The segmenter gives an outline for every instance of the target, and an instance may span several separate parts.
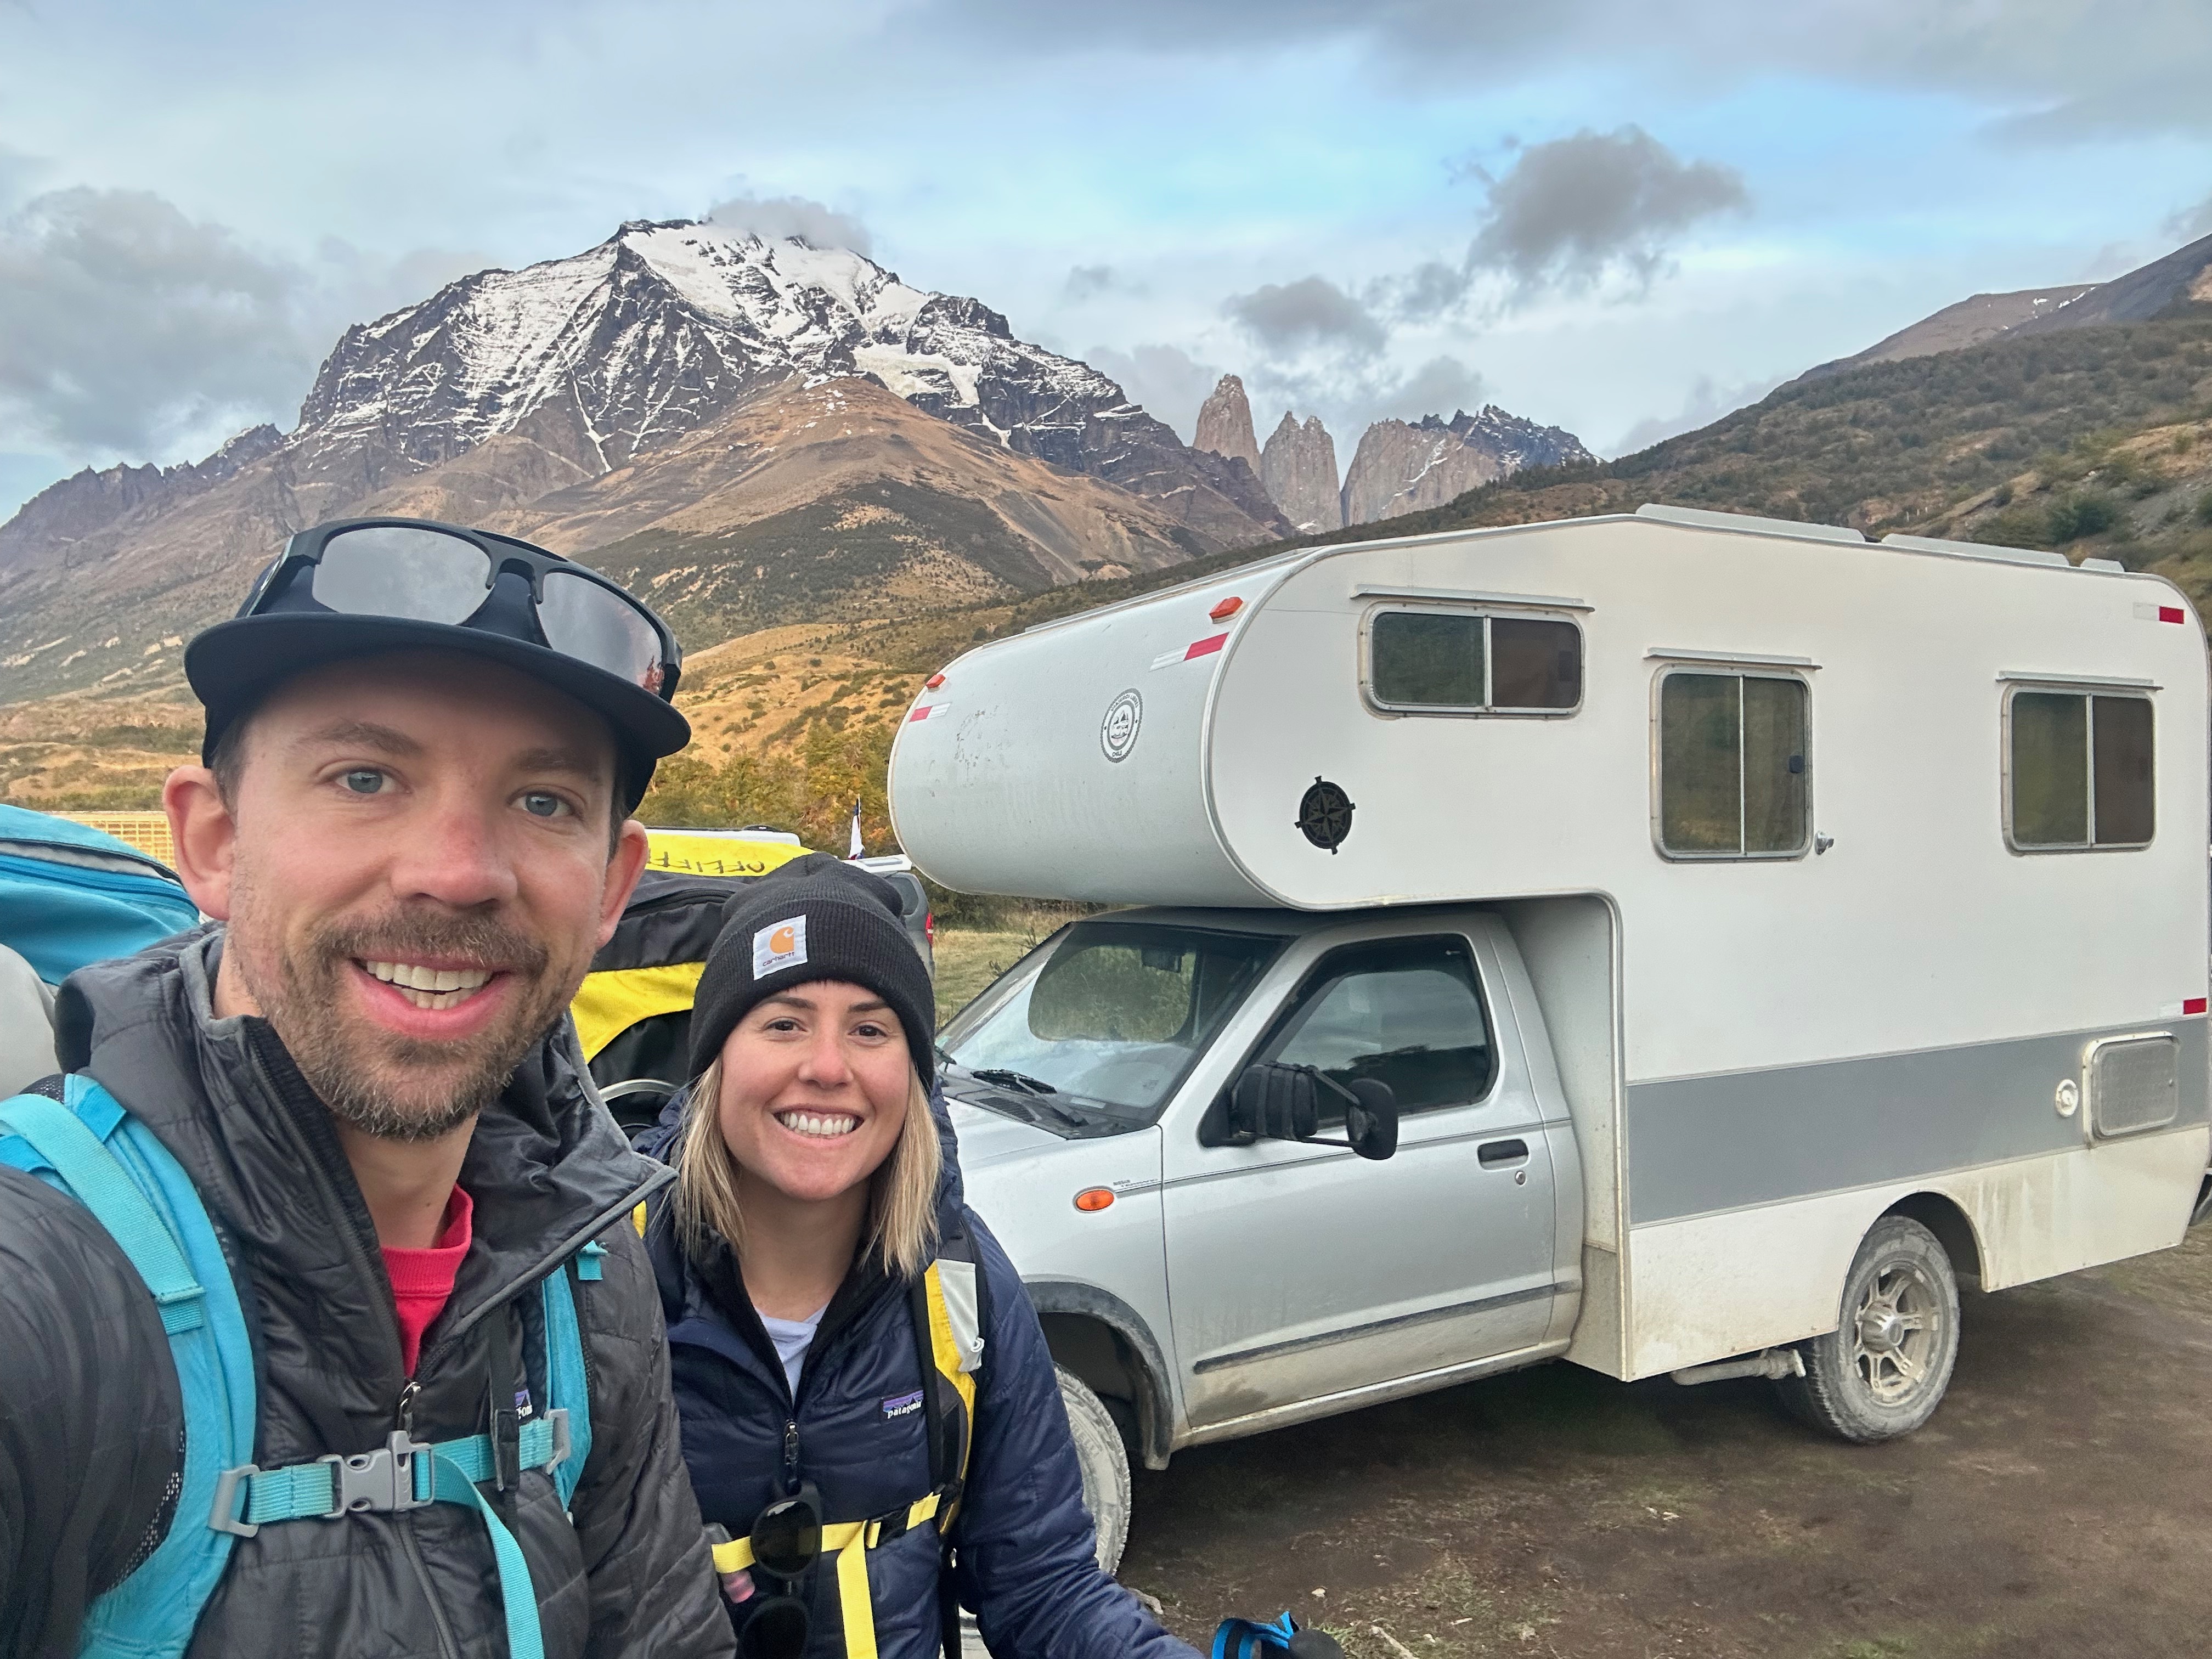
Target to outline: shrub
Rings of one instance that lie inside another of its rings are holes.
[[[2212,525],[2212,488],[2209,488],[2200,495],[2197,504],[2196,515],[2200,521],[2208,525]]]
[[[2110,530],[2120,520],[2120,510],[2109,496],[2097,491],[2083,490],[2071,494],[2051,505],[2048,515],[2048,534],[2052,543],[2062,544]]]

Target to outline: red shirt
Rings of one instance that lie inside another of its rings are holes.
[[[465,1190],[454,1187],[435,1245],[426,1249],[383,1248],[382,1253],[392,1288],[405,1370],[411,1378],[416,1367],[422,1335],[449,1301],[459,1267],[471,1240],[472,1203]]]

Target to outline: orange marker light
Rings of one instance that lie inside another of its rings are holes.
[[[941,688],[945,681],[945,676],[941,672],[932,676],[925,682],[926,689],[933,690]]]
[[[1079,1192],[1074,1198],[1075,1207],[1079,1211],[1089,1212],[1101,1211],[1111,1206],[1115,1200],[1115,1194],[1110,1189],[1104,1188],[1092,1188]]]
[[[1218,602],[1208,612],[1210,619],[1218,623],[1231,617],[1240,611],[1243,603],[1241,597],[1232,596]]]

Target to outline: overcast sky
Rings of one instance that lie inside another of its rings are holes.
[[[1345,462],[1367,420],[1495,402],[1615,453],[1709,418],[1967,294],[2106,278],[2212,228],[2212,10],[2203,0],[848,0],[814,7],[736,0],[384,0],[384,4],[0,0],[0,513],[81,465],[195,459],[252,421],[290,426],[316,366],[343,326],[422,297],[457,274],[575,253],[629,218],[704,216],[860,246],[919,287],[981,296],[1024,336],[1096,362],[1188,436],[1198,402],[1224,368],[1245,376],[1262,439],[1286,406],[1324,416]]]

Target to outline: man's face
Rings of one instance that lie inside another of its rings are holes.
[[[461,1127],[493,1099],[574,994],[595,950],[609,938],[646,855],[645,832],[632,822],[608,856],[616,761],[611,735],[598,716],[533,679],[468,656],[435,651],[391,653],[336,664],[288,680],[250,717],[241,769],[227,809],[211,803],[213,781],[200,769],[180,769],[168,792],[188,885],[204,910],[228,922],[217,1001],[268,1017],[315,1091],[341,1120],[369,1134],[400,1140],[430,1140]]]

